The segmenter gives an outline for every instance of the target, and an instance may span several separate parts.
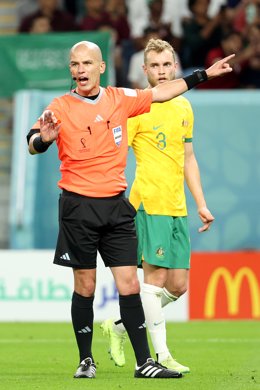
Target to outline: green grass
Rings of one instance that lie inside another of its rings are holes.
[[[66,323],[0,323],[0,390],[34,390],[38,389],[59,390],[89,389],[100,390],[133,390],[137,389],[152,390],[168,389],[209,390],[223,389],[246,390],[260,389],[260,322],[240,321],[224,322],[203,322],[167,323],[169,345],[174,347],[174,353],[180,362],[190,367],[192,372],[180,379],[164,380],[154,380],[134,379],[133,375],[135,360],[129,341],[126,342],[126,349],[127,365],[122,368],[115,367],[107,354],[107,340],[103,338],[98,323],[95,327],[93,351],[97,365],[97,378],[92,380],[80,379],[73,379],[73,375],[78,363],[78,354],[70,324]]]

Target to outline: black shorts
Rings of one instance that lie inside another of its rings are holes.
[[[136,213],[135,209],[123,193],[112,197],[104,198],[94,198],[84,196],[70,192],[64,190],[60,196],[59,201],[59,232],[54,261],[55,264],[76,268],[89,269],[96,268],[97,260],[97,251],[99,251],[105,265],[111,267],[120,266],[137,265],[137,240],[134,219]]]

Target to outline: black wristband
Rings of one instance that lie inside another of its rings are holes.
[[[53,142],[44,142],[41,137],[42,136],[37,136],[39,137],[35,137],[33,141],[33,146],[36,152],[37,151],[38,153],[42,153],[46,151]]]
[[[199,84],[208,80],[208,78],[207,74],[205,70],[195,70],[192,75],[187,76],[183,78],[187,85],[188,89],[189,90],[193,88]]]

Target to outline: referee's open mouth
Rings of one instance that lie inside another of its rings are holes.
[[[86,85],[89,79],[89,78],[82,76],[81,76],[77,78],[77,83],[78,83],[83,86]]]

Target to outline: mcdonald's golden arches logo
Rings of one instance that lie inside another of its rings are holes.
[[[254,272],[251,268],[244,266],[245,267],[240,267],[233,277],[231,273],[226,267],[219,267],[215,269],[210,278],[206,290],[205,295],[204,314],[205,318],[211,319],[215,317],[216,306],[218,286],[221,278],[222,278],[225,285],[226,290],[228,313],[231,317],[239,314],[239,299],[240,299],[242,280],[247,279],[251,301],[252,318],[256,319],[260,319],[260,287],[256,276]]]

